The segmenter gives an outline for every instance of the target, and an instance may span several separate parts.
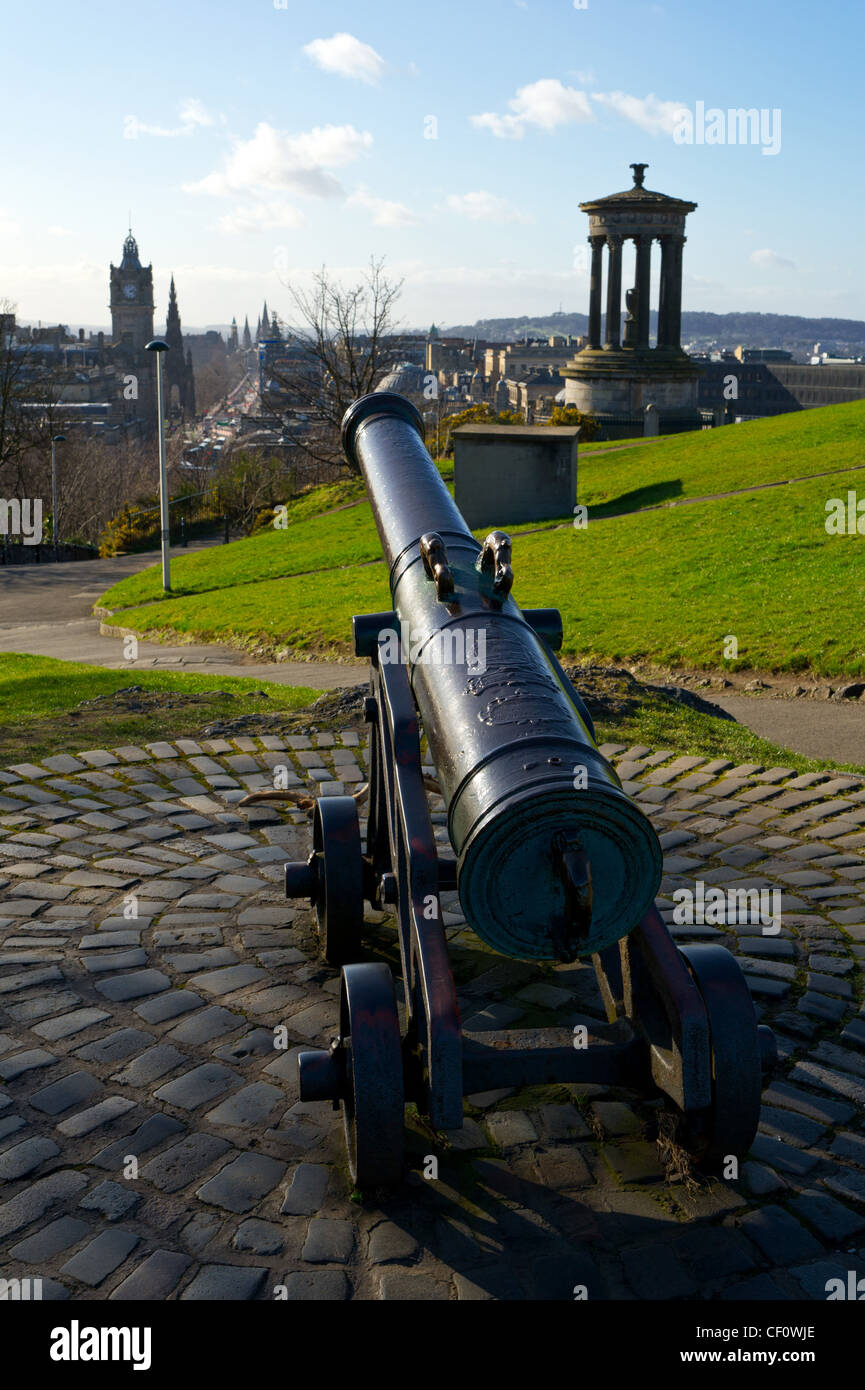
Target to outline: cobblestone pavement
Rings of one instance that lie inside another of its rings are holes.
[[[327,1045],[336,1023],[338,977],[318,959],[311,913],[285,904],[281,880],[283,859],[307,856],[310,824],[304,812],[232,808],[248,788],[270,785],[277,764],[291,769],[289,783],[336,794],[364,780],[364,729],[303,737],[173,742],[57,756],[0,771],[0,1277],[42,1278],[44,1297],[83,1299],[569,1299],[584,1284],[590,1299],[824,1298],[827,1279],[865,1273],[865,1017],[861,994],[865,949],[865,779],[767,769],[607,745],[624,781],[657,826],[667,855],[661,906],[670,921],[674,889],[694,883],[781,890],[784,928],[773,938],[755,928],[671,927],[677,940],[720,940],[740,958],[760,1013],[776,1027],[783,1064],[765,1092],[761,1131],[737,1181],[667,1181],[653,1136],[658,1107],[644,1098],[603,1086],[561,1086],[469,1096],[463,1131],[433,1136],[407,1111],[409,1171],[403,1190],[381,1202],[359,1199],[348,1183],[340,1119],[327,1104],[298,1104],[295,1056],[303,1047]],[[492,955],[463,923],[455,894],[446,894],[445,918],[463,1018],[471,1030],[602,1018],[593,972],[586,965],[543,968]],[[394,961],[397,944],[390,919],[368,913],[370,956]],[[428,1154],[440,1157],[437,1180],[422,1176]],[[445,838],[441,801],[432,799],[436,834]]]

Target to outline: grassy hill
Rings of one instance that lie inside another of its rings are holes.
[[[825,501],[854,489],[865,497],[865,401],[709,431],[692,433],[582,459],[579,470],[578,498],[589,507],[590,524],[578,531],[563,517],[560,527],[514,526],[515,597],[522,606],[558,605],[565,622],[565,658],[636,659],[709,668],[723,666],[724,641],[733,634],[739,643],[738,667],[832,675],[865,673],[865,537],[826,535]],[[138,631],[332,654],[349,652],[351,613],[387,609],[389,600],[381,550],[368,504],[357,481],[309,493],[290,507],[288,527],[173,561],[173,596],[163,600],[157,567],[122,581],[102,597],[101,605],[117,611],[116,624]]]
[[[290,716],[315,700],[321,692],[312,688],[287,686],[246,677],[229,677],[191,673],[109,669],[20,653],[0,653],[0,753],[8,762],[38,760],[45,752],[57,752],[59,726],[63,729],[63,751],[72,753],[80,749],[159,740],[166,736],[166,722],[170,722],[172,737],[194,736],[210,721],[266,711]]]

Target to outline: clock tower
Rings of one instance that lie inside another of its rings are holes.
[[[130,230],[123,246],[123,256],[119,267],[110,266],[110,306],[112,317],[112,336],[116,345],[121,344],[140,352],[154,336],[153,321],[154,308],[152,266],[143,267],[140,261],[137,244]]]

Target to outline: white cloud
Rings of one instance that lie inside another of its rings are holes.
[[[364,207],[373,214],[372,219],[374,225],[386,227],[413,226],[418,224],[421,219],[402,203],[379,198],[371,194],[365,186],[359,186],[347,200],[348,204]]]
[[[128,115],[124,118],[123,133],[123,139],[136,139],[142,135],[160,138],[174,138],[181,135],[191,133],[192,126],[171,128],[157,126],[143,122],[133,115]]]
[[[751,263],[761,268],[778,269],[796,269],[796,263],[771,249],[766,248],[753,251],[749,258]]]
[[[193,134],[197,129],[214,125],[216,120],[206,109],[201,101],[195,98],[186,98],[179,108],[180,125],[173,127],[156,126],[140,120],[135,115],[129,115],[124,118],[123,135],[124,139],[135,139],[142,135],[160,138],[176,138]]]
[[[21,230],[18,222],[8,217],[0,210],[0,236],[5,237],[14,238],[18,236]]]
[[[180,118],[185,125],[207,127],[214,124],[214,118],[206,109],[200,100],[193,98],[188,98],[182,104],[180,110]]]
[[[510,111],[502,114],[489,112],[471,117],[474,126],[488,129],[499,138],[520,139],[529,126],[551,131],[560,125],[592,122],[597,118],[592,102],[611,110],[651,134],[672,134],[681,118],[684,103],[660,99],[653,94],[641,98],[617,91],[607,93],[593,92],[590,97],[586,91],[567,86],[557,79],[546,78],[518,89],[516,96],[509,100]],[[579,71],[575,74],[580,82],[589,85],[593,78],[592,72]]]
[[[71,232],[62,225],[56,224],[54,225],[50,225],[45,228],[47,234],[54,237],[61,238],[71,235]]]
[[[447,206],[453,212],[474,221],[488,221],[500,223],[511,222],[527,223],[535,220],[505,199],[483,190],[479,190],[461,195],[451,194],[447,200]]]
[[[360,132],[350,125],[317,127],[296,135],[281,132],[263,121],[249,140],[237,140],[220,168],[196,183],[184,185],[184,191],[222,196],[239,191],[268,191],[289,189],[319,197],[341,196],[342,185],[325,169],[347,165],[360,157],[372,145],[373,137],[369,132]]]
[[[340,32],[327,39],[317,39],[304,46],[303,51],[316,65],[324,71],[374,84],[379,81],[385,70],[384,60],[372,47],[346,32]]]
[[[220,230],[230,234],[245,232],[258,232],[275,229],[296,228],[303,226],[306,221],[304,214],[298,209],[288,203],[277,201],[270,201],[252,205],[240,206],[219,219]]]
[[[551,131],[561,124],[592,122],[594,118],[586,93],[564,85],[558,79],[546,78],[522,87],[509,101],[510,113],[502,114],[487,112],[470,118],[477,127],[489,129],[498,138],[521,139],[528,125]]]
[[[684,107],[682,102],[662,100],[651,94],[642,99],[617,91],[609,93],[592,93],[592,100],[616,112],[632,123],[651,134],[672,134],[680,122]]]

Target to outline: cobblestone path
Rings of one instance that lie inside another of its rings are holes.
[[[365,780],[365,731],[300,737],[163,743],[58,756],[0,772],[0,1278],[41,1278],[46,1299],[570,1299],[577,1284],[593,1299],[824,1298],[827,1279],[865,1273],[865,1014],[862,1007],[865,919],[865,779],[712,762],[644,748],[604,748],[662,836],[667,865],[660,904],[669,922],[675,889],[695,882],[782,892],[782,931],[672,926],[676,940],[720,940],[740,958],[761,1015],[776,1028],[783,1063],[765,1093],[760,1135],[737,1181],[667,1181],[654,1140],[657,1105],[624,1091],[598,1086],[560,1086],[471,1096],[462,1132],[433,1136],[407,1111],[408,1175],[402,1191],[378,1204],[351,1194],[339,1118],[328,1104],[298,1104],[295,1057],[304,1047],[326,1045],[335,1030],[338,980],[318,958],[311,914],[284,902],[281,863],[308,854],[309,823],[305,813],[232,809],[247,789],[271,785],[275,765],[290,768],[289,783],[333,795]],[[592,970],[585,965],[544,969],[490,954],[463,922],[455,894],[445,894],[446,922],[463,1019],[470,1029],[573,1024],[603,1017]],[[389,918],[368,913],[370,957],[395,961],[397,944]],[[432,800],[437,836],[446,837],[440,800]],[[422,1175],[429,1154],[440,1160],[437,1180]]]

